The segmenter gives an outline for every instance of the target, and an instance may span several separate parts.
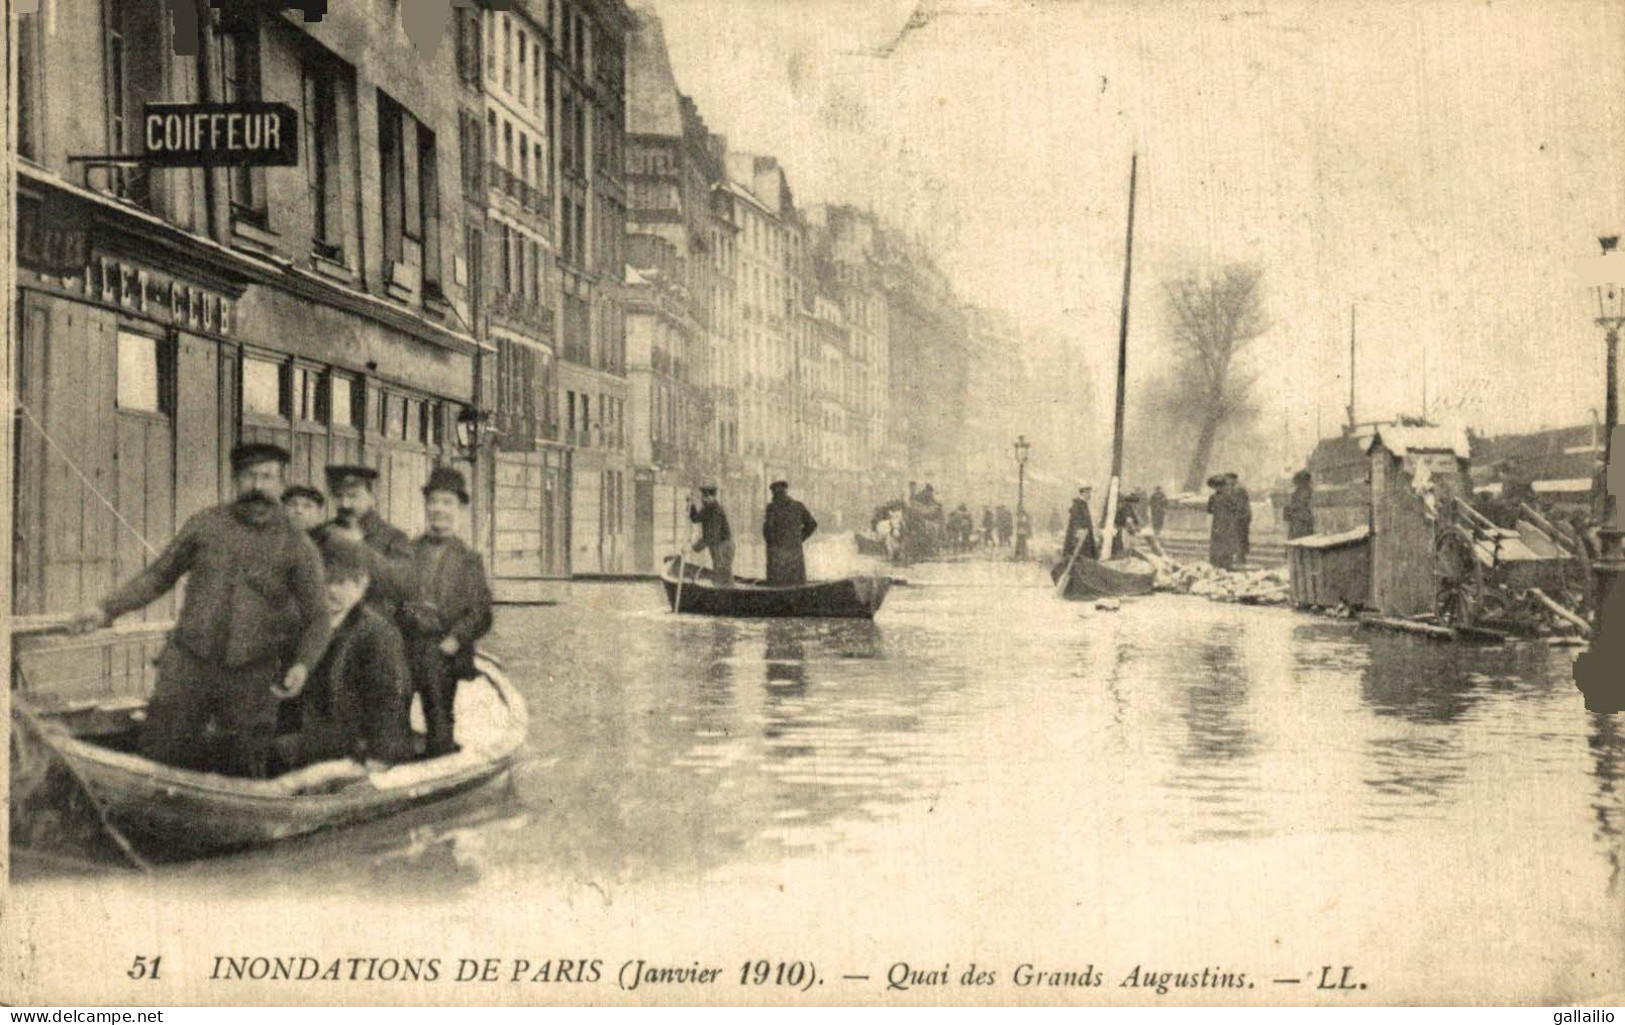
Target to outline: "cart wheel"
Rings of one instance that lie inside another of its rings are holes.
[[[1482,567],[1475,556],[1472,538],[1461,528],[1450,528],[1440,534],[1436,542],[1435,557],[1436,598],[1435,611],[1440,621],[1447,625],[1465,627],[1472,626],[1484,602],[1485,590]]]

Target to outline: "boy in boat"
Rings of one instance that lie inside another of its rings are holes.
[[[427,732],[426,757],[436,757],[458,750],[454,740],[454,704],[457,681],[474,676],[473,646],[492,626],[492,597],[481,558],[453,534],[458,516],[470,501],[462,473],[451,467],[435,467],[424,489],[427,532],[411,544],[413,598],[402,608],[403,626],[416,689],[422,703]]]
[[[295,713],[295,730],[277,737],[274,746],[278,767],[284,772],[322,761],[351,757],[374,771],[413,758],[409,721],[412,680],[403,640],[395,625],[361,601],[369,585],[368,556],[359,543],[331,536],[321,544],[331,639],[302,694],[284,705],[284,711]]]
[[[728,519],[717,498],[717,486],[708,484],[699,488],[701,499],[698,508],[691,502],[689,506],[689,519],[701,525],[701,537],[691,546],[694,553],[709,549],[714,583],[719,587],[732,587],[734,548]]]
[[[282,505],[295,525],[309,533],[317,530],[326,520],[325,497],[319,490],[305,485],[296,485],[286,489],[282,497]]]
[[[394,618],[410,595],[412,553],[410,540],[405,532],[386,522],[376,511],[375,483],[378,477],[377,469],[362,465],[329,465],[326,470],[329,491],[334,501],[336,516],[322,531],[322,536],[334,535],[365,544],[371,585],[364,600],[387,617]]]
[[[278,700],[297,696],[327,643],[330,631],[319,555],[309,536],[295,525],[279,506],[289,452],[272,444],[238,444],[230,455],[238,498],[196,513],[150,565],[96,606],[79,613],[70,627],[76,632],[105,627],[119,616],[144,607],[170,591],[186,575],[185,601],[158,663],[157,681],[139,739],[140,755],[162,763],[252,777],[263,777],[276,723]],[[212,723],[225,741],[218,754],[205,750],[206,728]]]
[[[770,486],[772,497],[765,510],[762,531],[766,545],[767,567],[767,582],[769,586],[795,586],[807,583],[802,544],[817,530],[817,523],[803,504],[788,495],[789,484],[783,480],[776,480]]]

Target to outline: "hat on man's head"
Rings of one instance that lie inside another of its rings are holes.
[[[363,465],[328,465],[325,471],[328,487],[331,492],[337,492],[355,483],[362,483],[371,491],[379,474],[375,468]]]
[[[360,543],[328,533],[320,543],[319,548],[326,577],[329,582],[357,580],[369,574],[369,566],[367,556]]]
[[[325,506],[326,502],[325,497],[320,491],[312,487],[304,485],[295,485],[284,490],[281,500],[285,503],[298,499],[306,499],[319,506]]]
[[[1078,489],[1079,494],[1088,493],[1092,493],[1092,486],[1086,484],[1080,486]]]
[[[1222,486],[1225,482],[1225,476],[1222,474],[1216,474],[1207,478],[1206,485],[1211,488],[1217,488]]]
[[[434,492],[443,491],[456,494],[464,506],[470,503],[470,499],[464,475],[455,468],[447,466],[437,466],[432,469],[428,481],[422,489],[425,498]]]
[[[277,445],[261,442],[246,442],[234,446],[229,456],[233,474],[239,473],[249,467],[270,462],[286,465],[291,461],[290,453],[285,449]]]
[[[1233,472],[1227,472],[1222,475],[1225,480],[1233,482],[1235,481],[1239,481],[1239,476]]]
[[[1293,484],[1307,484],[1312,482],[1312,476],[1309,470],[1300,470],[1293,475]]]
[[[789,490],[789,483],[783,479],[773,481],[769,486],[771,491],[777,492]]]
[[[718,487],[714,484],[707,483],[700,486],[699,491],[701,495],[716,495],[718,492]]]

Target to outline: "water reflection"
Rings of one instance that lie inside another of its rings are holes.
[[[1593,808],[1596,818],[1596,834],[1610,868],[1609,883],[1610,892],[1618,889],[1625,864],[1624,838],[1625,834],[1625,797],[1620,788],[1621,775],[1625,773],[1625,739],[1616,720],[1617,714],[1588,713],[1591,721],[1591,731],[1587,739],[1593,763],[1596,790]]]

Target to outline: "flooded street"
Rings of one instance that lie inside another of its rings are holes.
[[[325,940],[353,935],[345,908],[384,900],[425,929],[472,929],[513,944],[544,945],[549,915],[603,916],[603,936],[658,936],[674,951],[697,903],[781,892],[774,919],[694,936],[694,958],[783,932],[789,957],[802,936],[854,952],[851,971],[883,969],[899,957],[946,960],[1053,957],[1073,943],[1077,959],[1127,971],[1136,959],[1179,959],[1173,967],[1231,964],[1260,979],[1349,963],[1381,989],[1379,1002],[1438,995],[1473,1001],[1514,993],[1563,999],[1625,989],[1625,724],[1586,711],[1568,673],[1573,651],[1536,644],[1465,648],[1361,631],[1350,622],[1159,594],[1110,612],[1054,599],[1039,566],[980,562],[912,567],[875,622],[713,620],[669,614],[654,584],[577,584],[564,605],[501,609],[489,645],[530,702],[530,743],[511,786],[446,808],[240,857],[160,870],[150,881],[129,873],[76,874],[19,865],[18,911],[81,898],[91,910],[138,902],[164,922],[184,898],[224,910],[276,898],[277,922],[320,921]],[[1504,991],[1460,990],[1499,958]],[[514,914],[467,917],[475,894],[496,895]],[[975,917],[966,908],[993,903],[1006,912]]]

